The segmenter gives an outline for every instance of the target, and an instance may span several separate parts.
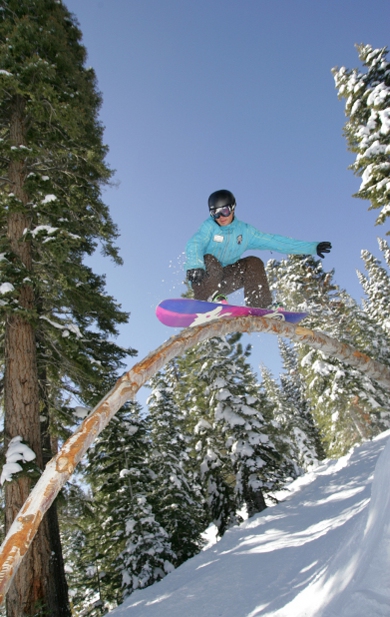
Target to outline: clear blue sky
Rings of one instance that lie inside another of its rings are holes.
[[[337,282],[359,301],[362,294],[355,271],[362,268],[360,249],[368,249],[378,255],[376,236],[384,236],[388,228],[374,226],[375,212],[367,212],[368,202],[351,198],[361,182],[347,167],[353,160],[341,131],[345,122],[344,103],[338,100],[331,71],[333,66],[360,67],[354,44],[363,43],[382,48],[390,44],[390,0],[146,0],[65,0],[66,7],[77,16],[88,53],[88,65],[95,69],[103,99],[100,119],[105,127],[104,139],[109,147],[108,163],[116,172],[117,186],[106,191],[104,197],[122,234],[118,241],[125,266],[116,268],[106,259],[94,257],[94,270],[107,274],[107,290],[132,314],[128,325],[122,328],[119,343],[137,348],[141,359],[175,332],[156,321],[154,307],[164,298],[180,296],[184,289],[183,253],[186,242],[207,216],[207,197],[214,189],[229,188],[237,198],[237,216],[264,231],[307,240],[331,240],[334,251],[323,260],[325,269],[335,268]],[[248,340],[255,344],[254,365],[262,361],[274,368],[275,344],[269,335],[254,335]],[[264,261],[279,254],[260,253]]]

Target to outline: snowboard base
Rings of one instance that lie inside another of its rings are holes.
[[[251,315],[295,323],[297,323],[306,317],[308,313],[286,311],[283,309],[266,309],[254,307],[232,305],[223,303],[217,303],[185,298],[163,300],[156,308],[156,316],[163,324],[172,327],[186,327],[195,326],[207,323],[213,320],[229,316],[240,316]]]

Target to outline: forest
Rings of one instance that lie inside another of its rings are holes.
[[[211,524],[220,538],[230,528],[275,503],[275,492],[325,459],[340,457],[357,445],[390,428],[390,406],[385,386],[344,362],[304,344],[278,338],[283,371],[276,376],[264,365],[259,379],[251,364],[251,350],[238,332],[204,341],[169,362],[150,379],[147,408],[134,401],[125,404],[98,436],[48,512],[10,587],[3,614],[12,617],[39,615],[96,617],[121,604],[133,591],[153,584],[203,549],[206,531]],[[0,18],[0,204],[1,386],[3,417],[2,478],[3,538],[50,460],[85,417],[114,384],[136,350],[115,344],[118,328],[130,317],[106,291],[105,277],[95,273],[86,260],[98,248],[118,265],[122,264],[116,244],[118,230],[101,193],[114,174],[105,161],[107,151],[99,118],[101,99],[93,69],[85,67],[86,53],[78,26],[63,4],[54,0],[2,0]],[[381,260],[363,249],[359,279],[365,299],[360,306],[337,282],[335,270],[327,271],[320,260],[310,256],[292,256],[267,262],[267,273],[275,300],[287,309],[309,313],[303,325],[356,348],[383,365],[390,365],[390,247],[384,238],[378,238]],[[357,48],[362,70],[334,69],[334,78],[339,98],[345,99],[347,147],[356,155],[352,170],[362,181],[356,197],[369,201],[382,226],[390,212],[390,67],[386,50],[363,45]]]

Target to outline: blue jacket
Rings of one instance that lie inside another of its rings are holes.
[[[308,242],[297,240],[287,237],[260,232],[254,227],[235,218],[228,226],[220,226],[210,216],[188,242],[186,248],[186,262],[185,269],[205,268],[203,255],[210,254],[216,257],[223,267],[235,263],[246,250],[272,250],[286,254],[316,254],[317,242]]]

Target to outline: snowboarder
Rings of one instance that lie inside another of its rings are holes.
[[[273,304],[263,261],[259,258],[254,256],[241,257],[246,250],[273,250],[287,254],[316,254],[322,258],[332,249],[331,242],[306,242],[278,235],[263,233],[252,226],[239,220],[235,216],[236,201],[234,196],[229,190],[218,190],[210,195],[208,202],[210,216],[188,242],[186,248],[186,273],[193,290],[195,299],[219,301],[225,296],[239,289],[244,288],[245,305],[249,306],[267,308]]]

